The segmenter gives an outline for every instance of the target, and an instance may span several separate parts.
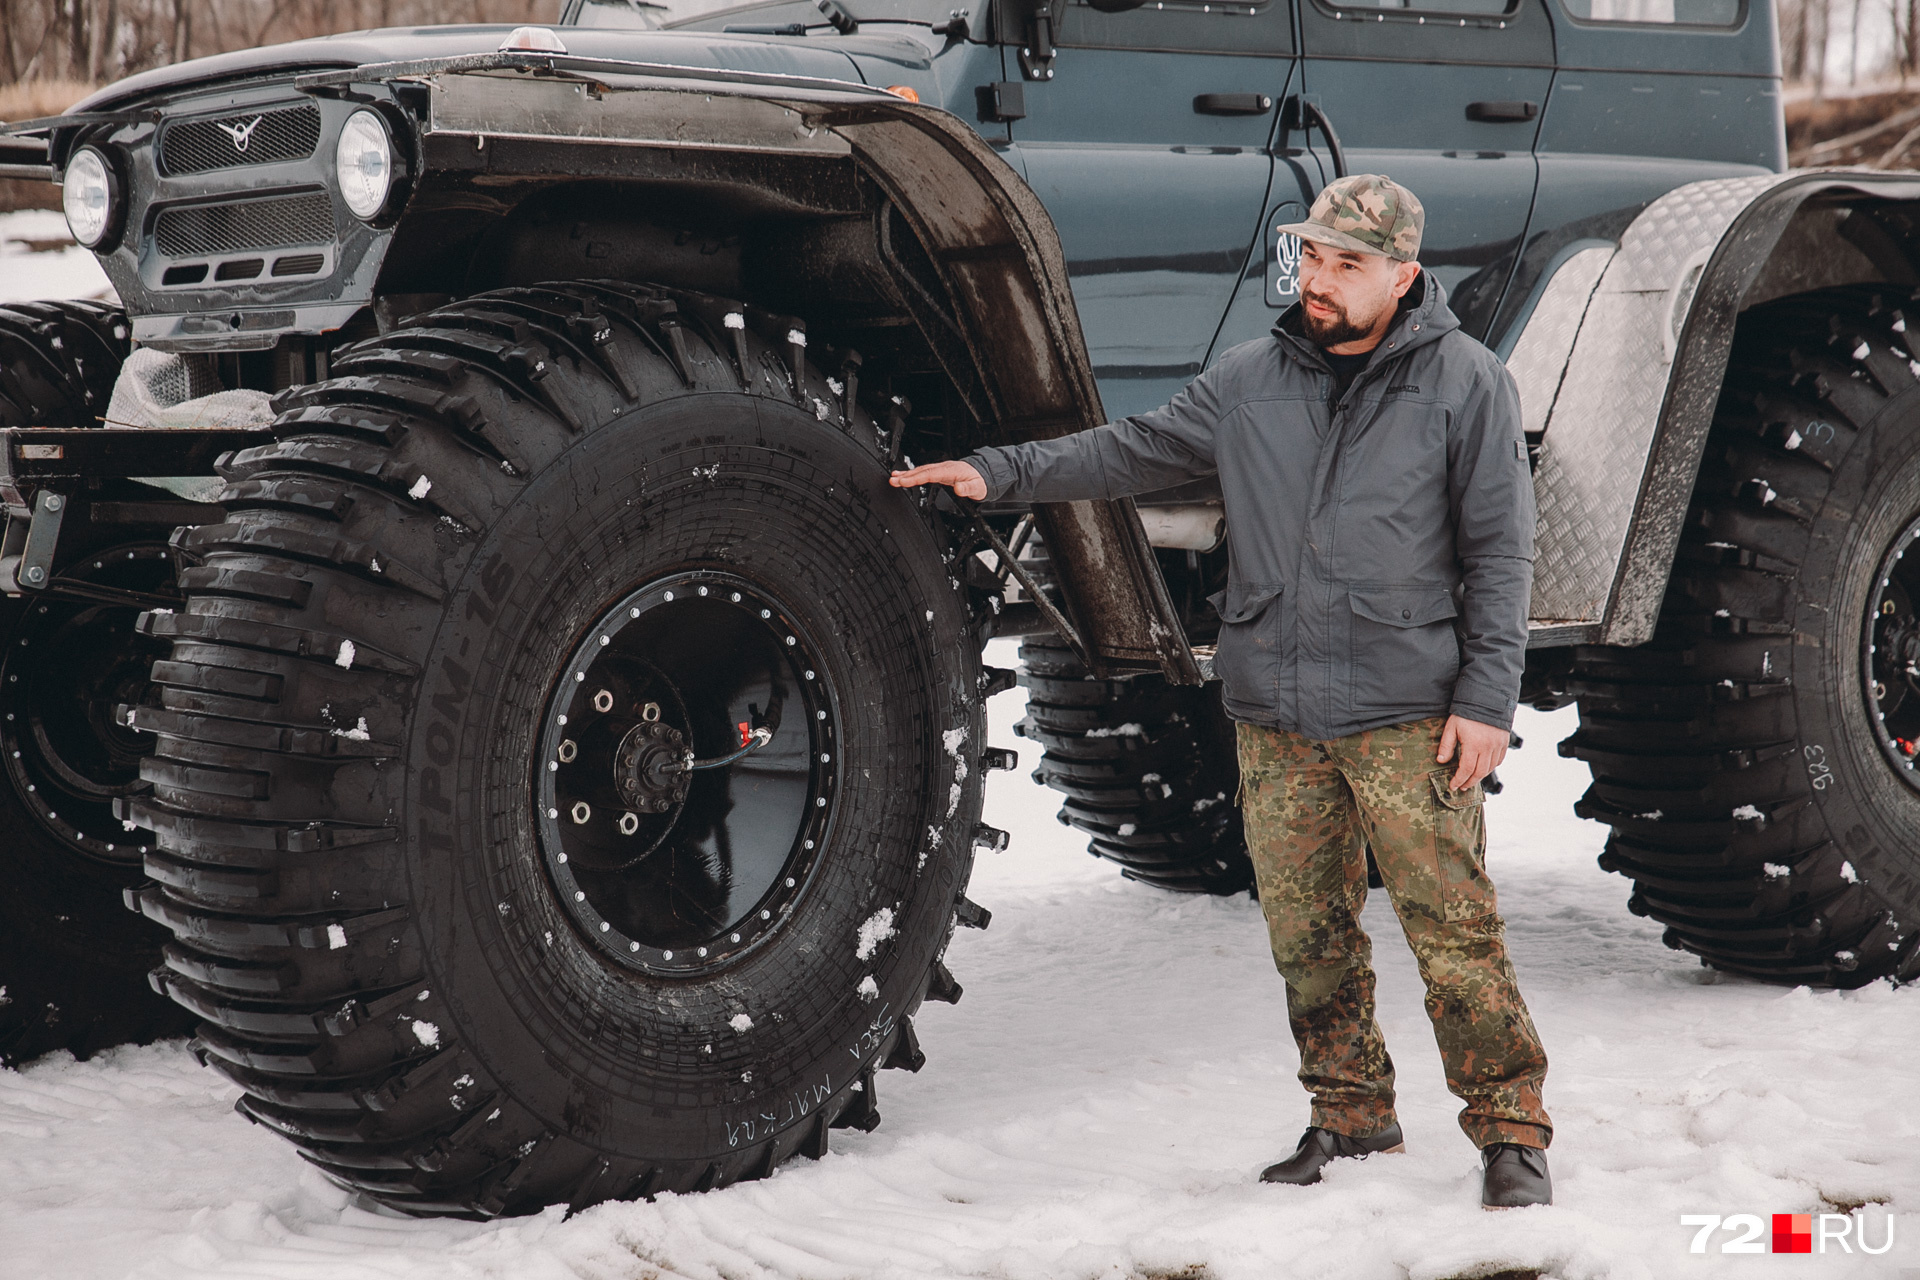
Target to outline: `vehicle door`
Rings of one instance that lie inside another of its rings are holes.
[[[1036,58],[1031,8],[1016,10],[1014,0],[1002,9],[1005,68],[1023,113],[1008,125],[1017,161],[1050,213],[1062,240],[1077,305],[1106,413],[1114,418],[1162,405],[1200,371],[1259,232],[1272,162],[1268,148],[1277,106],[1288,91],[1295,60],[1289,0],[1226,4],[1204,0],[1166,0],[1121,12],[1106,12],[1081,0],[1057,0],[1051,7],[1054,50],[1043,67]]]
[[[1555,67],[1553,29],[1543,0],[1416,0],[1377,6],[1337,0],[1301,0],[1302,90],[1318,107],[1342,145],[1347,172],[1383,173],[1413,191],[1427,212],[1421,260],[1446,288],[1450,305],[1470,335],[1485,338],[1511,276],[1529,217],[1538,172],[1532,150]],[[1317,133],[1310,144],[1325,156],[1328,141]]]
[[[1560,265],[1584,248],[1612,243],[1651,201],[1684,183],[1785,169],[1774,6],[1752,0],[1553,0],[1558,69],[1536,147],[1540,179],[1525,252],[1494,332],[1510,346],[1540,291]]]

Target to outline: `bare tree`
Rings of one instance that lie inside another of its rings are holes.
[[[26,80],[96,83],[191,57],[369,27],[445,23],[553,22],[558,16],[562,0],[0,0],[0,85]]]

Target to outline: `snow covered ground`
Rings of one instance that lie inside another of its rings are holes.
[[[1571,713],[1521,713],[1526,746],[1502,771],[1509,789],[1490,802],[1491,856],[1517,969],[1549,1054],[1556,1206],[1491,1215],[1477,1207],[1477,1157],[1454,1123],[1413,962],[1382,894],[1369,903],[1384,1026],[1395,1055],[1408,1154],[1335,1167],[1321,1187],[1262,1187],[1257,1170],[1290,1150],[1307,1116],[1281,994],[1254,902],[1181,899],[1123,881],[1053,819],[1056,797],[1026,780],[1037,748],[1010,733],[1023,695],[1010,692],[991,704],[992,743],[1020,749],[1021,769],[991,779],[986,820],[1014,832],[1010,851],[982,857],[970,895],[995,913],[991,930],[958,934],[948,960],[967,993],[958,1007],[930,1006],[916,1024],[929,1060],[921,1074],[885,1073],[878,1082],[884,1125],[871,1136],[837,1132],[826,1160],[790,1162],[773,1179],[717,1192],[487,1224],[407,1220],[351,1200],[304,1165],[289,1146],[232,1113],[235,1090],[193,1062],[180,1042],[116,1051],[83,1065],[63,1056],[0,1075],[0,1280],[243,1277],[265,1280],[559,1280],[892,1280],[910,1277],[991,1277],[995,1280],[1413,1280],[1821,1276],[1920,1277],[1920,992],[1783,990],[1718,975],[1659,945],[1659,928],[1625,912],[1626,882],[1595,868],[1603,831],[1571,815],[1585,772],[1552,750],[1575,727]],[[1872,1245],[1894,1232],[1889,1253],[1758,1256],[1690,1252],[1682,1214],[1834,1213],[1862,1204]],[[47,270],[41,297],[92,293],[95,278],[71,266]],[[0,263],[0,296],[24,293],[11,249]],[[990,658],[1011,666],[1011,645],[997,644]],[[0,236],[33,239],[2,218]]]
[[[1601,830],[1571,816],[1584,771],[1551,750],[1574,727],[1571,713],[1521,713],[1527,747],[1509,759],[1507,793],[1490,801],[1491,859],[1524,989],[1550,1054],[1556,1206],[1494,1215],[1478,1209],[1476,1154],[1455,1126],[1413,963],[1382,894],[1370,901],[1384,1027],[1396,1057],[1409,1153],[1336,1168],[1320,1188],[1262,1187],[1257,1170],[1289,1149],[1306,1119],[1281,993],[1254,902],[1182,899],[1122,881],[1052,819],[1055,797],[1025,780],[1036,747],[1010,734],[1021,707],[1017,692],[992,704],[993,742],[1020,748],[1022,770],[992,778],[987,819],[1015,833],[1010,851],[982,858],[971,895],[996,913],[990,931],[959,933],[948,961],[968,991],[958,1007],[931,1006],[916,1024],[930,1062],[920,1074],[881,1076],[882,1127],[870,1137],[836,1133],[834,1154],[722,1192],[483,1225],[405,1220],[348,1201],[275,1138],[230,1111],[236,1091],[172,1043],[0,1073],[0,1274],[9,1280],[208,1277],[340,1280],[475,1276],[838,1280],[962,1276],[1028,1280],[1435,1280],[1505,1274],[1661,1280],[1673,1276],[1920,1276],[1919,994],[1878,986],[1854,993],[1788,991],[1721,977],[1660,945],[1657,928],[1624,912],[1625,883],[1594,866]],[[1876,1247],[1894,1211],[1894,1250],[1882,1256],[1692,1257],[1681,1213],[1815,1213],[1864,1202]]]
[[[93,254],[73,242],[62,213],[48,210],[25,210],[0,214],[0,304],[48,298],[101,298],[111,296],[111,286]]]

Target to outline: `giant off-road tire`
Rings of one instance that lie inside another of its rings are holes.
[[[102,545],[83,558],[56,564],[56,581],[31,597],[0,598],[0,754],[6,765],[0,791],[0,1025],[0,1064],[13,1065],[61,1048],[83,1057],[111,1045],[183,1032],[190,1020],[147,987],[146,974],[157,962],[165,931],[122,910],[120,893],[140,880],[143,834],[126,833],[112,811],[113,802],[144,789],[137,762],[148,746],[113,720],[117,705],[151,696],[146,680],[155,646],[133,634],[137,609],[55,594],[66,585],[153,592],[170,586],[171,570],[164,546]],[[89,427],[104,410],[128,347],[128,323],[119,309],[82,301],[0,305],[0,427]]]
[[[1920,971],[1920,780],[1912,766],[1920,744],[1920,553],[1920,444],[1920,306],[1905,296],[1847,289],[1778,300],[1743,316],[1655,640],[1640,649],[1581,648],[1569,690],[1578,697],[1582,725],[1561,751],[1589,762],[1595,781],[1578,810],[1613,827],[1600,863],[1635,880],[1630,909],[1666,925],[1665,940],[1718,968],[1778,981],[1849,986]]]
[[[239,1106],[338,1181],[406,1211],[492,1214],[723,1185],[826,1150],[829,1128],[877,1124],[873,1070],[921,1065],[910,1017],[924,999],[959,995],[939,959],[955,922],[984,922],[963,894],[980,803],[981,668],[947,536],[922,497],[887,487],[884,440],[848,385],[809,362],[799,324],[707,298],[605,282],[504,290],[447,306],[337,355],[331,380],[283,396],[271,443],[225,460],[227,522],[185,533],[187,608],[145,620],[173,644],[163,708],[135,718],[157,735],[153,800],[134,809],[159,837],[138,907],[175,933],[157,982],[202,1018],[199,1052],[246,1090]]]
[[[1254,883],[1236,800],[1239,777],[1232,724],[1222,708],[1217,686],[1180,688],[1151,673],[1120,679],[1094,679],[1062,641],[1030,637],[1021,647],[1020,683],[1028,689],[1027,713],[1017,731],[1042,746],[1042,760],[1032,777],[1066,796],[1059,820],[1090,835],[1089,852],[1118,864],[1126,877],[1175,891],[1227,894],[1248,890]]]

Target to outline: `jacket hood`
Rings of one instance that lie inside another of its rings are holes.
[[[1460,327],[1460,322],[1447,305],[1444,286],[1424,267],[1400,303],[1397,317],[1373,353],[1376,359],[1399,356],[1437,340]],[[1273,327],[1272,334],[1289,353],[1317,368],[1324,367],[1319,347],[1304,336],[1302,329],[1302,305],[1297,301],[1282,314]]]

